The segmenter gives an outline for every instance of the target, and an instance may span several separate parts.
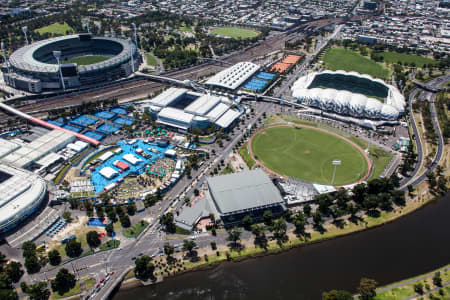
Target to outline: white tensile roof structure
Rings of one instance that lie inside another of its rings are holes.
[[[218,73],[208,80],[206,82],[207,85],[215,86],[225,88],[232,90],[235,90],[254,74],[256,72],[260,69],[260,66],[250,62],[240,62]]]
[[[130,164],[135,165],[140,162],[143,161],[132,154],[125,154],[123,157],[123,159],[130,163]]]
[[[368,75],[362,75],[356,72],[334,71],[325,71],[320,73],[315,72],[299,78],[294,84],[292,88],[292,95],[300,102],[307,105],[336,113],[348,115],[359,118],[377,119],[386,120],[397,120],[402,114],[406,105],[404,97],[396,87],[390,85],[379,79],[376,79]],[[388,89],[388,95],[386,98],[386,103],[382,103],[380,100],[357,93],[353,93],[345,90],[338,90],[330,88],[309,88],[316,76],[322,74],[335,75],[354,76],[362,79],[366,79],[381,84]]]
[[[110,179],[118,174],[119,173],[112,168],[110,167],[104,167],[104,168],[100,170],[100,174],[107,179]]]

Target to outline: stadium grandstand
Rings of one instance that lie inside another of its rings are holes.
[[[217,87],[226,89],[231,90],[235,90],[239,87],[245,82],[255,73],[261,68],[257,65],[250,62],[240,62],[218,73],[209,79],[207,80],[205,84],[213,87]]]
[[[69,89],[101,82],[116,80],[130,75],[136,70],[142,59],[135,44],[128,40],[118,38],[93,36],[89,34],[78,34],[42,40],[23,47],[12,53],[2,66],[2,70],[5,83],[14,88],[34,93],[38,93],[47,90]],[[76,63],[65,63],[65,61],[84,56],[99,56],[106,57],[106,60],[92,64],[80,65]]]
[[[194,128],[205,129],[212,125],[215,125],[221,128],[229,128],[239,117],[242,113],[232,108],[233,102],[227,98],[194,92],[181,88],[170,88],[152,99],[141,101],[137,103],[141,110],[147,109],[153,116],[157,118],[157,123],[161,125],[170,127],[180,132],[188,132]]]
[[[294,84],[292,88],[292,94],[300,103],[314,107],[320,108],[322,110],[358,118],[381,120],[396,120],[404,113],[405,101],[404,97],[396,87],[387,84],[381,80],[373,78],[368,75],[362,75],[356,72],[334,71],[326,71],[322,72],[315,72],[299,78]]]
[[[23,169],[2,163],[0,163],[0,193],[2,196],[0,200],[0,232],[5,232],[10,230],[15,227],[28,216],[37,210],[44,199],[46,195],[47,189],[45,181],[39,176],[33,173]]]

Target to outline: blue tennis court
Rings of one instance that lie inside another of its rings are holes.
[[[110,109],[110,111],[115,113],[118,114],[126,115],[127,113],[126,109],[119,107],[114,108]]]
[[[137,140],[136,144],[132,145],[127,144],[126,141],[120,141],[116,144],[123,150],[121,153],[116,154],[99,166],[92,172],[91,181],[94,187],[94,192],[97,193],[103,191],[105,186],[111,183],[116,182],[120,179],[125,177],[131,173],[135,173],[142,174],[145,170],[146,165],[152,162],[165,157],[165,152],[169,149],[174,147],[170,144],[166,147],[159,147],[155,145],[150,145],[145,143],[141,140]],[[130,153],[134,155],[138,158],[142,160],[142,162],[135,165],[129,164],[129,169],[119,174],[113,178],[107,179],[100,174],[100,171],[105,167],[110,167],[117,171],[119,170],[114,166],[114,162],[118,160],[120,161],[124,161],[123,156]],[[151,156],[147,159],[142,156],[138,155],[135,151],[134,145],[144,150],[144,151]],[[154,148],[159,150],[159,153],[154,153],[150,151]]]
[[[95,124],[98,120],[94,118],[85,115],[81,115],[74,119],[73,118],[73,122],[80,124],[84,126],[89,126]]]
[[[94,114],[94,116],[104,119],[108,120],[112,118],[117,114],[113,112],[103,111],[99,111]]]
[[[277,75],[270,73],[264,72],[260,72],[255,76],[258,78],[266,80],[271,80]]]
[[[252,90],[255,91],[260,91],[266,86],[268,82],[267,81],[254,78],[253,78],[243,87],[246,89]]]
[[[104,132],[108,134],[114,133],[115,132],[119,130],[119,128],[113,126],[108,124],[103,124],[96,129]]]
[[[62,126],[62,128],[73,131],[78,133],[83,130],[81,129],[83,128],[81,128],[67,124],[67,125]]]
[[[113,121],[113,122],[120,125],[128,125],[128,126],[133,124],[134,121],[120,117],[119,117],[117,118]]]
[[[48,124],[49,123],[60,127],[64,124],[55,120],[47,120]]]
[[[99,141],[103,139],[104,137],[105,136],[101,134],[96,132],[90,131],[85,131],[87,132],[82,133],[86,136],[90,137]]]

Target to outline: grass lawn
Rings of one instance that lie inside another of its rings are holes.
[[[240,28],[234,27],[221,27],[211,30],[212,35],[213,34],[230,37],[235,38],[240,38],[244,39],[251,38],[258,36],[260,34],[258,31]]]
[[[100,245],[99,249],[102,250],[109,250],[115,248],[117,248],[120,244],[120,240],[110,240]]]
[[[370,59],[365,57],[354,51],[342,48],[330,48],[325,54],[322,59],[325,63],[327,69],[334,70],[354,71],[362,74],[366,74],[379,78],[386,79],[389,74],[389,70],[386,69],[381,65],[375,62]]]
[[[125,237],[130,238],[135,238],[146,228],[149,223],[144,220],[142,220],[137,223],[129,228],[128,228],[122,232]]]
[[[80,294],[81,292],[80,282],[76,282],[76,285],[71,289],[67,292],[62,295],[60,295],[56,292],[52,292],[50,299],[60,299],[75,295]]]
[[[67,23],[61,24],[59,23],[55,23],[53,24],[36,29],[35,31],[39,32],[41,35],[47,33],[55,34],[60,35],[66,35],[66,32],[69,31],[73,32],[73,28],[71,28]]]
[[[189,235],[192,233],[184,229],[177,226],[176,225],[176,229],[175,233],[178,234],[185,235]]]
[[[53,180],[54,183],[60,183],[58,182],[62,179],[61,178],[65,173],[70,166],[69,164],[66,164],[58,173],[54,179]]]
[[[248,143],[246,142],[239,150],[239,154],[243,159],[246,163],[249,168],[249,169],[253,169],[252,168],[256,163],[249,153],[248,150]]]
[[[234,173],[234,172],[230,164],[230,163],[219,173],[223,175],[226,174]]]
[[[157,66],[158,64],[157,60],[156,59],[152,54],[148,53],[146,53],[145,56],[147,64],[153,66]]]
[[[91,278],[84,281],[85,286],[85,290],[89,290],[91,287],[95,285],[96,281],[94,278]]]
[[[278,127],[274,128],[269,128],[253,137],[252,148],[256,158],[277,173],[313,182],[324,184],[331,184],[333,169],[332,160],[341,160],[342,164],[336,168],[336,176],[333,185],[343,185],[353,183],[360,179],[366,174],[368,166],[362,154],[354,147],[345,141],[337,137],[314,129],[293,127]]]
[[[410,54],[387,51],[388,52],[385,52],[377,53],[377,56],[381,56],[384,57],[384,61],[388,63],[396,63],[400,62],[403,64],[407,63],[410,64],[414,62],[416,66],[421,68],[426,64],[437,64],[437,62],[433,59],[427,57]]]
[[[182,26],[178,29],[181,31],[193,32],[193,29],[190,27]]]
[[[78,65],[88,65],[98,63],[109,59],[111,57],[96,55],[89,55],[85,56],[81,56],[72,58],[64,61],[64,63],[75,63]]]

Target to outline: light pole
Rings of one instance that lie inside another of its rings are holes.
[[[23,33],[24,33],[27,45],[29,44],[29,41],[27,35],[27,30],[28,30],[27,26],[23,26],[22,29]]]
[[[135,69],[134,60],[134,56],[133,49],[130,49],[131,55],[131,62],[132,72],[134,75]]]
[[[60,79],[62,84],[63,90],[65,90],[65,86],[62,73],[60,63],[61,51],[53,51],[53,54],[57,61],[58,65],[59,72],[60,76]]]
[[[138,47],[137,32],[136,25],[137,24],[133,23],[131,24],[134,30],[134,36],[136,47],[140,48]]]
[[[335,177],[336,169],[337,165],[341,165],[341,160],[333,160],[332,163],[333,166],[334,164],[334,169],[332,178],[331,185],[333,185]]]

